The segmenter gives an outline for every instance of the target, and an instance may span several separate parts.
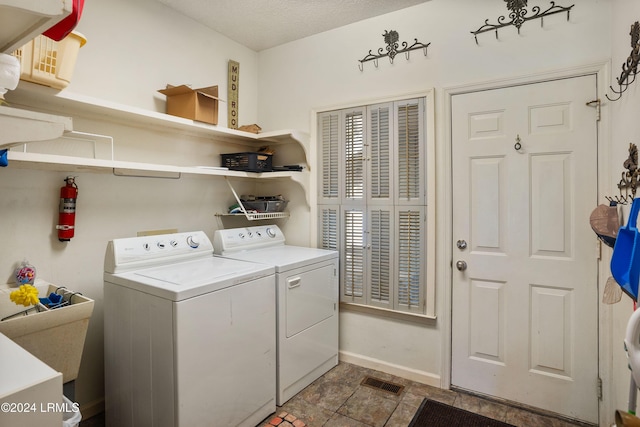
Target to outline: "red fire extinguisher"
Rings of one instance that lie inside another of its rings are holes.
[[[68,177],[64,180],[67,184],[60,189],[59,220],[59,224],[55,227],[58,231],[58,239],[63,242],[68,241],[74,236],[76,203],[78,192],[78,186],[76,185],[74,177]]]

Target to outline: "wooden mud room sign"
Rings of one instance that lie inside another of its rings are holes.
[[[228,66],[228,103],[227,101],[228,109],[228,128],[234,129],[238,129],[238,113],[239,107],[238,103],[239,81],[239,63],[229,59]]]

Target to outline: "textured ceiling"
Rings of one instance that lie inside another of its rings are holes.
[[[255,51],[259,51],[362,20],[381,15],[429,1],[430,0],[214,0],[156,0],[196,20],[210,28]]]

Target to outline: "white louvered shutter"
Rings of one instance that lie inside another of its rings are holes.
[[[332,206],[322,205],[319,207],[320,215],[320,219],[319,224],[320,228],[319,233],[320,239],[319,244],[319,248],[330,250],[340,250],[339,233],[339,205]]]
[[[410,204],[423,202],[425,198],[425,162],[421,154],[424,128],[423,121],[423,104],[422,99],[396,102],[396,152],[397,200],[399,204]]]
[[[331,112],[320,115],[319,120],[319,135],[320,147],[321,169],[321,178],[319,188],[319,201],[338,201],[340,196],[339,192],[340,186],[339,180],[340,174],[339,170],[340,146],[340,115],[336,112]]]
[[[433,299],[433,290],[427,291],[427,276],[433,270],[427,256],[427,215],[426,194],[427,182],[426,139],[425,97],[324,113],[318,116],[319,144],[318,153],[322,160],[322,167],[319,173],[319,244],[322,248],[339,250],[340,256],[340,300],[344,303],[360,304],[378,308],[425,315],[427,311],[426,298]]]
[[[365,169],[365,145],[364,122],[364,109],[351,112],[347,112],[344,117],[344,189],[345,199],[353,201],[364,201]]]
[[[393,137],[393,103],[386,103],[368,107],[368,157],[370,160],[368,164],[369,171],[368,178],[369,198],[368,202],[388,204],[393,197],[392,178],[392,165],[394,164],[392,139]]]
[[[363,303],[366,299],[364,284],[365,266],[364,212],[359,209],[343,209],[343,228],[342,232],[343,244],[341,252],[342,278],[342,299],[352,302]]]
[[[424,265],[426,264],[425,256],[426,226],[425,209],[420,207],[413,207],[409,208],[399,207],[396,214],[397,222],[396,232],[397,286],[396,294],[397,298],[397,309],[411,312],[422,313],[424,309],[425,299],[424,291],[425,275]]]
[[[369,210],[369,240],[368,244],[369,250],[369,270],[370,304],[386,308],[393,308],[392,288],[393,268],[393,250],[392,246],[393,224],[393,210],[385,209],[375,209]]]

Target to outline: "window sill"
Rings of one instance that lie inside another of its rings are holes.
[[[419,314],[402,312],[358,304],[341,302],[340,305],[340,310],[355,312],[372,315],[378,317],[382,317],[397,320],[408,321],[421,324],[435,325],[437,316],[430,316]]]

